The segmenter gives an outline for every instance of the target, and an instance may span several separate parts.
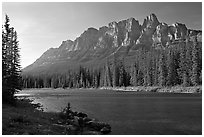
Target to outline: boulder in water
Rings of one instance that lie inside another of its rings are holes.
[[[111,132],[111,128],[109,127],[104,127],[99,131],[103,134],[107,134]]]

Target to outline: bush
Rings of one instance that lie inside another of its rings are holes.
[[[71,109],[70,103],[68,103],[66,107],[59,113],[59,116],[63,119],[73,119],[74,115],[74,113]]]

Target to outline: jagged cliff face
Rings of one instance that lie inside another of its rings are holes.
[[[52,48],[47,51],[37,60],[33,64],[28,67],[29,68],[35,67],[44,66],[48,64],[53,64],[61,62],[67,63],[66,62],[71,60],[77,62],[84,61],[82,62],[99,59],[106,58],[118,52],[122,53],[121,51],[126,51],[126,54],[130,49],[135,50],[139,47],[149,47],[147,48],[156,47],[163,47],[165,48],[172,44],[176,43],[174,42],[185,40],[188,36],[188,38],[193,39],[191,38],[197,35],[198,41],[202,41],[202,31],[187,29],[186,24],[177,23],[170,25],[166,23],[161,23],[158,19],[155,14],[151,14],[145,18],[141,26],[138,21],[133,18],[131,18],[117,22],[112,22],[107,25],[109,26],[104,26],[98,29],[93,28],[89,28],[85,31],[77,38],[73,41],[69,40],[63,41],[59,48]],[[26,68],[24,71],[28,70]]]
[[[125,23],[126,23],[125,26],[125,33],[123,35],[125,36],[123,42],[122,41],[122,46],[132,46],[132,44],[136,42],[136,41],[139,37],[141,32],[141,27],[138,21],[137,21],[133,18],[128,19]]]
[[[165,24],[167,23],[161,23],[157,26],[156,30],[152,36],[153,41],[153,45],[159,45],[164,47],[168,47],[169,45],[173,44],[178,41],[183,41],[187,38],[190,38],[190,41],[192,41],[194,36],[197,36],[198,41],[202,42],[202,37],[201,39],[202,33],[203,32],[195,30],[191,30],[187,29],[186,25],[185,24],[177,23],[170,25]]]
[[[149,46],[153,43],[152,36],[155,31],[157,26],[159,23],[159,22],[155,14],[152,14],[145,19],[144,20],[142,27],[142,31],[140,36],[136,42],[136,44],[143,44]]]
[[[169,43],[171,35],[169,33],[169,28],[167,24],[165,23],[160,23],[156,28],[156,29],[152,36],[153,42],[153,43],[157,45],[158,44],[164,45],[163,46],[167,44],[168,41]]]
[[[130,44],[136,41],[140,35],[141,30],[140,27],[139,22],[137,21],[133,18],[129,18],[129,19],[121,21],[117,23],[118,22],[112,22],[108,24],[108,27],[106,31],[103,36],[101,36],[98,42],[98,45],[100,45],[100,42],[103,46],[105,42],[107,46],[108,45],[114,47],[126,46],[130,46]]]
[[[186,24],[177,23],[169,26],[165,23],[160,23],[156,28],[156,30],[152,36],[153,42],[153,44],[157,45],[158,44],[164,47],[169,46],[167,45],[171,44],[177,40],[182,40],[186,39],[187,35],[187,29],[185,25]]]
[[[73,51],[74,50],[74,46],[73,41],[69,40],[65,41],[63,41],[59,48],[59,50],[64,51],[62,50]]]

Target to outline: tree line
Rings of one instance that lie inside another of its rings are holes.
[[[5,23],[2,27],[2,99],[3,103],[14,103],[15,101],[15,99],[14,94],[20,90],[21,90],[22,83],[21,85],[21,80],[20,71],[21,73],[20,60],[19,49],[17,37],[17,33],[12,26],[11,28],[10,25],[10,20],[8,16],[6,14],[5,19]]]
[[[173,45],[167,48],[156,49],[152,49],[148,51],[144,49],[140,48],[135,56],[134,62],[130,65],[127,64],[126,58],[122,57],[122,58],[115,54],[112,59],[107,59],[106,63],[100,67],[96,69],[88,67],[82,66],[79,67],[78,70],[70,70],[68,69],[67,73],[59,74],[26,75],[23,76],[23,87],[26,88],[87,88],[96,87],[94,88],[103,87],[115,87],[138,86],[174,86],[178,85],[187,86],[194,86],[201,85],[202,81],[202,53],[201,46],[202,44],[197,42],[197,37],[194,37],[193,42],[188,39],[187,37],[186,41],[180,42],[176,45]]]

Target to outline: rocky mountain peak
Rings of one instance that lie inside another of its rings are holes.
[[[98,33],[98,30],[95,28],[91,27],[89,28],[85,31],[82,33],[80,37],[82,37],[92,35]]]
[[[187,28],[185,24],[180,23],[176,22],[174,25],[173,23],[171,27],[170,25],[170,33],[173,37],[174,40],[183,39],[185,39],[187,34]]]
[[[125,37],[123,43],[122,41],[122,46],[133,46],[133,44],[139,37],[141,32],[141,28],[138,20],[135,20],[135,18],[130,18],[126,20],[125,30],[126,30],[124,34]]]
[[[92,33],[99,31],[95,28],[91,27],[86,30],[89,32],[94,32]]]
[[[145,18],[142,26],[142,28],[144,31],[149,28],[156,28],[156,27],[159,23],[159,22],[155,14],[151,13],[153,14],[150,14],[150,15],[146,17],[146,20]]]
[[[159,22],[155,14],[153,13],[151,13],[148,17],[149,21],[154,22]]]
[[[99,29],[99,33],[104,34],[108,29],[108,27],[106,26],[101,27]]]
[[[157,26],[160,24],[155,14],[151,13],[153,14],[151,14],[145,18],[143,24],[141,28],[142,30],[141,34],[139,38],[136,42],[136,44],[142,44],[150,46],[152,43],[152,36],[155,31]]]
[[[153,14],[150,14],[147,18],[147,26],[145,27],[150,28],[156,28],[156,27],[159,23],[159,22],[155,14],[151,13]]]
[[[169,26],[165,23],[160,23],[156,28],[156,29],[153,35],[152,34],[153,44],[157,45],[158,44],[162,44],[160,45],[166,46],[167,42],[169,42],[169,35],[168,37]]]
[[[65,40],[67,41],[62,41],[62,43],[59,48],[61,50],[70,50],[71,46],[72,46],[73,42],[72,40]]]
[[[126,20],[126,28],[129,32],[133,30],[133,29],[137,29],[138,28],[137,32],[138,31],[140,31],[140,25],[138,20],[135,20],[135,18],[130,18]]]
[[[130,49],[132,53],[133,52],[141,47],[150,48],[155,46],[156,47],[161,46],[166,47],[166,46],[178,43],[180,41],[184,41],[188,36],[191,41],[191,38],[196,36],[198,40],[202,42],[202,31],[198,30],[187,29],[186,25],[181,23],[176,22],[175,24],[169,25],[163,22],[160,23],[156,15],[152,13],[144,19],[144,21],[142,25],[139,24],[139,21],[132,17],[118,22],[114,21],[110,23],[106,26],[103,26],[98,29],[91,27],[86,30],[77,38],[73,41],[69,40],[63,41],[59,48],[52,48],[48,50],[35,62],[30,66],[37,66],[35,67],[51,64],[58,62],[77,61],[89,61],[95,59],[102,59],[110,56],[114,53],[123,53],[127,54]]]
[[[114,34],[118,33],[118,23],[114,21],[114,22],[109,23],[108,26],[109,30],[108,34],[113,36]]]
[[[74,42],[71,40],[66,40],[61,42],[63,43],[60,45],[60,47],[65,44],[70,44]]]
[[[110,28],[115,28],[117,24],[117,22],[115,21],[111,22],[108,24],[109,29]]]

